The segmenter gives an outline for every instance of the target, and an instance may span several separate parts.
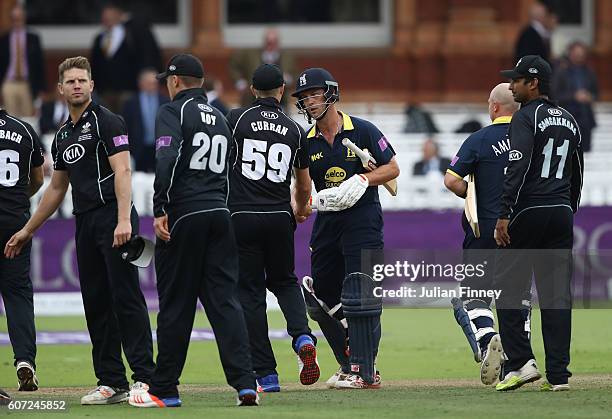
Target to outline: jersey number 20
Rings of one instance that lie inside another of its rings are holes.
[[[291,158],[291,149],[288,145],[281,143],[274,143],[268,148],[268,143],[264,141],[244,138],[242,157],[242,173],[247,179],[256,180],[262,179],[265,175],[271,182],[280,183],[286,180],[289,170]]]
[[[199,148],[193,153],[191,158],[189,168],[196,170],[205,170],[209,167],[212,172],[221,174],[224,171],[226,163],[226,157],[228,145],[228,141],[226,137],[222,135],[215,135],[211,138],[205,132],[199,132],[194,135],[192,142],[192,145]],[[209,149],[210,151],[210,155],[208,155]]]
[[[19,162],[19,152],[12,150],[2,150],[0,153],[0,185],[7,187],[12,187],[18,182],[19,178],[19,167],[17,163]]]

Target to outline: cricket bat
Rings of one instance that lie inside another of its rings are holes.
[[[352,151],[358,156],[362,163],[363,167],[370,171],[377,167],[376,165],[377,163],[375,159],[371,156],[367,150],[363,150],[361,149],[351,141],[347,138],[342,139],[342,144]],[[392,196],[397,196],[397,179],[393,179],[383,184],[383,185]]]
[[[465,200],[465,204],[464,211],[468,222],[476,238],[480,238],[479,224],[477,210],[477,201],[475,185],[474,176],[473,174],[470,174],[468,178],[467,194]]]

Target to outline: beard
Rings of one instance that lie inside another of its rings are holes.
[[[69,105],[77,107],[78,106],[80,106],[86,103],[91,99],[91,95],[84,95],[80,98],[76,99],[68,99],[66,100]]]

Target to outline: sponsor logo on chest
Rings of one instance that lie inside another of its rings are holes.
[[[340,167],[335,166],[330,168],[329,168],[325,174],[325,187],[327,188],[339,186],[346,178],[346,171]]]
[[[62,157],[65,163],[69,164],[73,164],[79,161],[85,154],[85,148],[82,144],[74,143],[67,147],[63,152]]]

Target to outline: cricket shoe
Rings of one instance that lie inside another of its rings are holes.
[[[4,405],[8,405],[10,403],[11,399],[10,395],[1,388],[0,389],[0,406]]]
[[[495,383],[499,377],[503,362],[504,362],[504,354],[500,336],[499,334],[495,334],[489,342],[483,355],[483,359],[481,363],[480,373],[481,381],[484,385],[491,385]]]
[[[378,370],[375,374],[373,383],[368,383],[364,380],[358,375],[354,374],[346,374],[343,379],[339,379],[335,384],[336,389],[381,389],[381,378]]]
[[[182,404],[181,400],[177,397],[163,398],[159,398],[156,396],[149,393],[148,390],[140,390],[142,391],[131,393],[127,402],[132,406],[143,408],[155,408],[176,407],[180,407]]]
[[[540,391],[547,392],[554,391],[552,392],[559,391],[568,391],[571,389],[570,388],[568,383],[562,384],[552,384],[547,381],[540,386]]]
[[[129,391],[125,389],[114,388],[102,385],[97,387],[81,398],[81,405],[100,405],[120,403],[126,401],[129,397]]]
[[[522,367],[517,371],[512,371],[506,374],[505,379],[496,385],[496,391],[506,391],[518,389],[525,384],[539,380],[542,376],[537,367],[535,360],[531,359]]]
[[[259,406],[259,397],[258,393],[254,390],[250,389],[243,389],[238,392],[237,402],[237,406]]]
[[[17,364],[16,369],[18,381],[18,391],[36,391],[38,388],[38,380],[35,374],[34,368],[31,365],[31,364],[25,361],[19,361]]]
[[[331,389],[335,388],[335,385],[338,380],[344,380],[348,374],[343,372],[342,367],[340,367],[336,373],[329,378],[326,382],[326,386]]]
[[[308,335],[303,339],[298,339],[298,361],[300,380],[301,384],[306,385],[311,385],[317,382],[320,377],[320,369],[317,358],[316,348],[313,341]]]
[[[257,393],[263,393],[280,392],[280,385],[279,380],[277,374],[270,374],[266,376],[256,378],[257,388]]]
[[[143,382],[137,381],[130,388],[129,396],[130,395],[131,396],[134,394],[142,393],[144,392],[148,392],[149,388],[149,385]]]

